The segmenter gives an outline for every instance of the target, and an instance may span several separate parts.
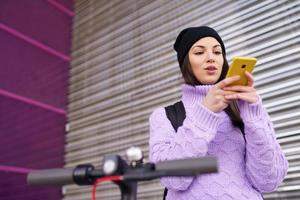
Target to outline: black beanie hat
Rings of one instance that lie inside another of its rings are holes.
[[[181,31],[177,37],[176,42],[175,40],[174,48],[177,53],[177,58],[181,69],[185,57],[188,52],[195,42],[196,42],[202,38],[207,37],[212,37],[216,39],[220,44],[223,51],[225,55],[225,47],[223,42],[221,38],[217,32],[213,29],[209,27],[205,26],[202,26],[198,27],[193,27],[187,28]]]

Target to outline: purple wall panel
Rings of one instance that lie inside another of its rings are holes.
[[[0,161],[1,165],[15,166],[29,168],[37,168],[56,167],[64,165],[62,159],[64,147],[64,132],[65,116],[61,114],[57,113],[24,103],[7,97],[0,96],[0,107],[1,113],[7,113],[7,115],[1,115],[0,120],[0,134],[3,139],[1,141],[2,145],[0,147],[1,152],[5,152],[5,154],[0,155]],[[51,163],[47,162],[52,159]]]
[[[1,0],[0,5],[0,110],[0,178],[0,199],[11,200],[36,200],[40,199],[55,200],[62,199],[60,187],[34,187],[26,185],[26,170],[35,169],[55,168],[63,166],[64,146],[64,127],[66,122],[67,94],[72,21],[72,0]]]
[[[30,44],[15,37],[7,32],[0,30],[0,40],[2,48],[5,47],[1,52],[0,56],[1,64],[1,71],[0,75],[1,85],[1,89],[42,102],[64,109],[66,109],[66,98],[62,98],[65,94],[67,90],[68,70],[69,63],[45,52]],[[10,77],[12,78],[5,78]]]
[[[62,12],[52,5],[46,0],[2,0],[0,8],[0,19],[2,23],[12,28],[17,30],[22,33],[51,47],[67,55],[71,54],[70,53],[70,34],[69,29],[72,24],[71,17]],[[60,0],[56,0],[54,1],[60,3]]]

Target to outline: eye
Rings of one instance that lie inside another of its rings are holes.
[[[198,51],[200,52],[196,52],[193,54],[197,55],[201,55],[205,52],[202,52]]]
[[[220,51],[217,51],[213,52],[217,55],[219,55],[223,53]]]

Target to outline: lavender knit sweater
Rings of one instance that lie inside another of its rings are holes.
[[[194,87],[187,85],[183,85],[182,92],[182,99],[186,112],[186,118],[181,126],[176,133],[166,116],[164,108],[158,108],[150,115],[150,158],[152,162],[193,157],[200,157],[208,155],[217,157],[219,166],[219,172],[214,174],[204,175],[194,177],[173,177],[161,179],[162,184],[169,189],[167,199],[170,200],[262,200],[261,192],[273,192],[283,180],[287,172],[288,167],[288,163],[276,139],[273,127],[269,117],[260,100],[254,104],[249,104],[246,102],[238,102],[239,107],[245,126],[246,144],[239,128],[233,126],[229,118],[225,112],[213,113],[201,105],[201,101],[206,95],[211,86],[198,86]]]

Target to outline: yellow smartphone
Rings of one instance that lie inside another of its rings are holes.
[[[240,80],[237,81],[231,84],[232,85],[241,85],[246,86],[248,82],[248,80],[246,76],[245,75],[245,71],[252,72],[256,64],[257,60],[256,58],[250,57],[234,57],[227,73],[226,78],[238,75],[240,76]]]

